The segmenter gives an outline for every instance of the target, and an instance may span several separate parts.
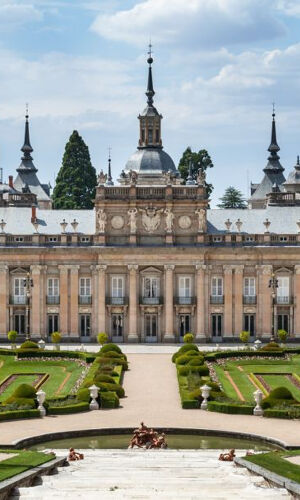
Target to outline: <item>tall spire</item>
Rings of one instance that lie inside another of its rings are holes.
[[[270,154],[268,158],[268,163],[264,170],[264,171],[269,170],[279,170],[283,171],[284,169],[280,163],[279,158],[280,160],[280,155],[279,157],[278,153],[280,150],[280,148],[277,142],[276,128],[275,113],[275,104],[273,103],[272,121],[271,132],[271,142],[267,150],[271,153]]]
[[[21,163],[17,171],[24,170],[24,169],[34,171],[36,172],[37,170],[34,165],[32,161],[33,159],[31,155],[33,151],[33,149],[30,142],[29,123],[29,119],[28,104],[26,103],[25,125],[24,142],[23,147],[22,145],[21,151],[23,152],[23,156],[21,158]]]
[[[110,185],[113,186],[114,184],[112,180],[111,169],[111,147],[109,147],[108,150],[109,150],[108,165],[108,173],[107,178],[106,185]]]
[[[152,54],[152,47],[151,40],[149,44],[148,57],[147,61],[149,65],[148,72],[148,81],[146,94],[147,98],[147,102],[149,106],[153,106],[153,98],[155,94],[154,88],[153,87],[152,66],[153,61]]]

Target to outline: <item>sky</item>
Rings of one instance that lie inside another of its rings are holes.
[[[207,149],[215,166],[208,172],[208,181],[213,183],[212,207],[216,205],[227,186],[232,185],[241,190],[246,197],[249,193],[249,181],[258,182],[264,177],[262,170],[267,162],[267,149],[270,142],[272,105],[275,101],[277,130],[281,161],[287,177],[300,153],[300,0],[4,0],[0,0],[0,165],[4,172],[4,180],[13,175],[20,162],[20,149],[23,143],[25,105],[29,103],[31,139],[34,160],[41,182],[49,182],[53,185],[61,163],[65,145],[73,130],[78,130],[89,147],[92,162],[98,172],[107,168],[108,148],[111,147],[113,174],[115,180],[138,144],[138,114],[144,109],[146,100],[147,52],[150,37],[153,45],[155,105],[163,116],[163,146],[177,165],[183,151],[189,146],[194,150]]]

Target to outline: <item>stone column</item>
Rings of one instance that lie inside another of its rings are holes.
[[[60,265],[58,266],[60,273],[60,331],[62,335],[67,336],[69,332],[68,323],[68,268],[70,268],[66,265]]]
[[[78,318],[79,312],[78,304],[79,298],[79,270],[81,266],[77,265],[70,266],[71,271],[70,282],[70,337],[79,337],[78,328],[79,316]]]
[[[90,332],[92,339],[93,337],[94,339],[98,332],[97,331],[97,320],[98,298],[98,272],[96,268],[96,266],[92,265],[90,267],[92,276],[91,281],[92,306],[91,325],[91,332]]]
[[[224,270],[224,291],[223,289],[224,296],[224,337],[232,337],[233,331],[233,313],[232,302],[233,304],[232,297],[233,292],[232,281],[232,266],[228,265],[223,266]]]
[[[261,325],[261,336],[269,338],[271,334],[272,324],[272,303],[271,290],[269,287],[269,281],[271,277],[272,273],[272,265],[261,265],[259,269],[260,273],[259,288],[258,300],[259,312],[259,321]]]
[[[175,268],[175,264],[174,266],[169,264],[164,266],[165,270],[165,329],[164,342],[175,342],[174,329],[174,323],[173,319],[174,317],[173,294],[174,285],[173,284],[173,272]]]
[[[294,336],[299,338],[300,336],[300,265],[295,265],[294,280],[294,332]]]
[[[197,274],[196,283],[197,310],[196,317],[196,341],[202,341],[206,339],[205,330],[205,317],[206,313],[205,308],[205,294],[204,290],[205,284],[205,273],[206,265],[202,264],[197,264],[196,267]]]
[[[239,338],[239,335],[243,329],[243,272],[244,266],[240,265],[235,267],[234,284],[234,333],[235,337]]]
[[[9,329],[8,322],[8,315],[9,293],[9,269],[7,265],[0,264],[0,269],[0,335],[4,337]]]
[[[129,323],[128,342],[138,342],[137,321],[137,275],[138,265],[134,265],[130,264],[132,265],[128,265],[129,273]]]
[[[97,304],[98,314],[97,323],[98,331],[96,332],[96,336],[99,333],[106,332],[106,311],[105,307],[106,295],[106,273],[107,265],[96,265],[96,269],[98,272],[98,300]]]
[[[38,265],[33,265],[30,267],[31,273],[31,277],[33,281],[33,286],[30,291],[31,293],[31,309],[30,314],[31,312],[30,325],[30,331],[31,335],[37,337],[41,336],[41,296],[42,292],[41,283],[41,271],[44,266]]]

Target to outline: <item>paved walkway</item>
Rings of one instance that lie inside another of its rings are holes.
[[[128,358],[130,365],[130,370],[125,373],[124,384],[127,397],[121,400],[121,409],[97,411],[73,415],[49,416],[42,419],[35,419],[5,422],[0,423],[0,443],[9,445],[16,441],[26,437],[53,432],[94,428],[135,427],[143,420],[151,427],[195,428],[210,429],[250,433],[278,439],[290,445],[300,446],[300,421],[290,421],[242,415],[228,415],[198,410],[183,410],[180,405],[175,367],[171,362],[171,354],[130,354]]]

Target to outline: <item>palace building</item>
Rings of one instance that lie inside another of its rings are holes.
[[[98,332],[106,332],[115,342],[180,342],[186,332],[193,332],[199,342],[235,341],[242,330],[248,330],[253,338],[270,338],[274,317],[274,329],[287,329],[291,340],[300,339],[300,160],[286,180],[279,160],[275,118],[273,113],[270,153],[262,182],[253,185],[248,209],[209,209],[205,185],[205,175],[201,170],[195,181],[190,174],[185,185],[171,158],[163,149],[162,132],[162,116],[155,107],[152,73],[152,58],[150,54],[149,63],[146,109],[139,115],[139,137],[137,151],[130,157],[114,185],[109,161],[108,174],[99,173],[94,210],[52,210],[49,187],[40,183],[32,160],[28,116],[25,125],[25,139],[17,178],[10,177],[8,184],[0,184],[0,340],[5,341],[7,332],[14,328],[22,336],[29,332],[32,338],[48,338],[53,331],[61,331],[65,342],[95,341]],[[268,282],[275,274],[278,286],[273,294]]]

